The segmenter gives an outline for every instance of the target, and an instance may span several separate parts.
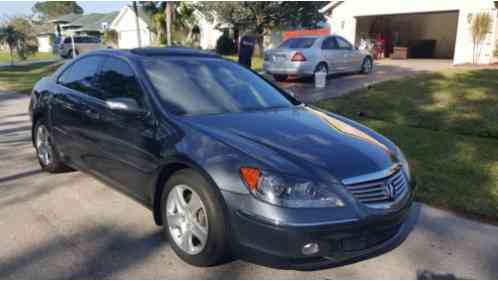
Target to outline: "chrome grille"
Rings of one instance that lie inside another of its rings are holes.
[[[353,194],[353,195],[358,201],[367,205],[372,205],[382,203],[387,203],[392,202],[404,195],[408,188],[408,183],[404,175],[400,169],[397,172],[390,176],[381,179],[360,183],[346,185],[347,190]]]

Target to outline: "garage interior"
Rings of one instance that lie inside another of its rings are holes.
[[[453,59],[454,56],[459,12],[457,11],[447,11],[449,12],[426,13],[391,15],[357,17],[357,21],[356,44],[358,45],[362,39],[366,39],[375,42],[376,46],[382,45],[380,52],[384,58],[388,57],[400,59],[413,58],[444,59]]]

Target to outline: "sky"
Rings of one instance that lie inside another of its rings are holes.
[[[84,13],[90,13],[94,12],[105,13],[119,10],[130,1],[77,1],[79,5],[84,9]],[[35,3],[37,1],[0,1],[0,16],[28,15],[32,14],[31,8]]]

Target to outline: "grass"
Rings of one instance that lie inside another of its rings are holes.
[[[252,62],[251,69],[257,72],[259,72],[263,70],[263,59],[260,57],[255,57],[255,56],[252,58]],[[237,62],[238,60],[238,56],[236,55],[231,55],[229,56],[223,56],[226,58]]]
[[[57,59],[56,55],[50,52],[51,53],[43,52],[39,52],[37,53],[36,53],[32,56],[28,57],[26,61],[46,60]],[[0,52],[0,64],[10,64],[10,56],[9,52]],[[16,63],[21,62],[16,54],[15,56],[14,54],[14,63]]]
[[[34,85],[37,81],[43,77],[48,75],[54,72],[61,64],[60,62],[56,63],[39,63],[23,66],[14,66],[0,67],[0,91],[11,91],[19,93],[30,93]]]
[[[381,83],[369,90],[361,90],[344,97],[319,102],[318,106],[349,117],[361,122],[382,133],[398,144],[408,157],[418,184],[417,199],[428,204],[498,223],[498,70],[451,70]]]

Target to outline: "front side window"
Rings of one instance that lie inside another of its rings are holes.
[[[285,41],[279,46],[279,48],[298,49],[308,48],[312,47],[315,42],[318,38],[310,37],[308,38],[292,38]]]
[[[59,78],[58,83],[64,86],[77,91],[93,96],[97,94],[95,87],[95,80],[97,72],[99,65],[103,58],[99,56],[90,56],[79,60],[72,64],[69,68],[65,70]]]
[[[352,49],[352,45],[344,39],[339,37],[336,37],[337,42],[339,49],[346,50],[350,50]]]
[[[124,97],[135,99],[140,106],[142,103],[142,94],[141,88],[133,71],[129,65],[125,61],[111,57],[106,59],[102,67],[101,73],[98,80],[98,86],[101,92],[99,98],[106,100],[113,98]]]
[[[183,58],[155,57],[153,58],[144,58],[144,68],[149,78],[167,109],[173,113],[182,115],[213,114],[259,110],[284,107],[290,107],[294,105],[293,101],[286,97],[278,90],[259,76],[235,63],[216,58]]]

